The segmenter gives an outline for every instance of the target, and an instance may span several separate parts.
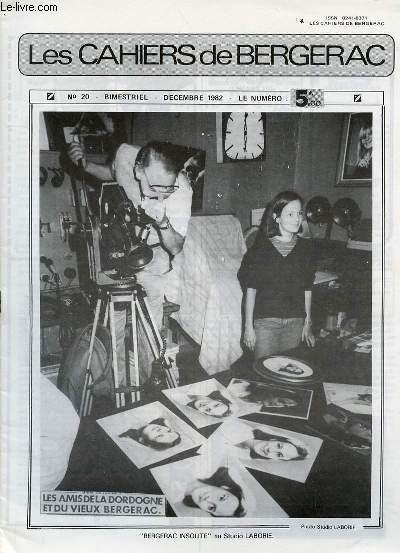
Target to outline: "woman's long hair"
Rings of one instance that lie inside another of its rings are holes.
[[[280,217],[285,206],[289,204],[290,202],[298,200],[303,206],[303,200],[300,195],[293,191],[285,191],[276,195],[272,201],[267,205],[260,225],[260,231],[264,233],[269,238],[280,235],[279,224],[276,219]],[[298,231],[301,232],[301,227]]]
[[[144,430],[151,424],[155,424],[170,428],[165,419],[161,417],[151,421],[145,425],[137,429],[130,428],[118,436],[121,437],[127,437],[141,444],[152,448],[158,450],[164,450],[173,447],[181,442],[181,438],[179,434],[173,442],[169,443],[160,443],[153,440],[149,440],[147,436],[144,434]]]
[[[246,395],[240,397],[241,400],[251,403],[264,403],[266,399],[273,399],[277,397],[292,398],[296,397],[296,392],[289,390],[280,390],[280,395],[272,393],[268,388],[259,383],[250,381],[246,389]],[[275,406],[267,406],[273,408]]]
[[[204,484],[224,489],[228,491],[238,499],[239,503],[238,507],[231,516],[234,517],[242,517],[246,515],[246,510],[243,504],[244,496],[242,488],[231,477],[227,467],[219,467],[215,473],[208,478],[197,480],[203,484]],[[184,496],[183,501],[184,505],[196,508],[200,508],[193,500],[191,493]],[[208,513],[212,516],[216,516],[211,513]]]

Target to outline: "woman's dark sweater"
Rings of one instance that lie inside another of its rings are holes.
[[[255,303],[254,314],[255,319],[272,317],[277,318],[305,317],[304,291],[312,289],[315,273],[315,260],[313,244],[310,240],[298,238],[293,250],[285,257],[280,254],[265,234],[260,231],[254,244],[245,255],[238,273],[238,277],[243,289],[252,288],[257,290]]]

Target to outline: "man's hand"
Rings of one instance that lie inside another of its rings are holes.
[[[87,159],[80,143],[76,142],[72,142],[69,146],[67,150],[67,154],[69,158],[78,168],[81,164],[82,169],[87,173],[93,176],[97,179],[102,182],[107,182],[111,181],[115,178],[112,173],[111,168],[108,164],[104,164],[96,163],[89,161]],[[93,183],[90,184],[93,186]]]
[[[68,148],[67,153],[69,157],[74,164],[78,166],[80,161],[81,161],[83,169],[86,169],[87,163],[87,161],[85,155],[81,146],[78,142],[74,142],[70,144]]]
[[[308,347],[314,347],[316,342],[314,335],[312,331],[312,326],[311,321],[306,318],[304,322],[304,324],[302,332],[302,341],[306,343]]]
[[[146,215],[153,219],[158,228],[163,245],[173,257],[182,250],[185,238],[176,231],[174,229],[170,223],[166,214],[166,207],[164,202],[148,198],[145,198],[140,205],[143,210],[145,211]]]
[[[148,198],[146,198],[141,202],[140,206],[150,218],[152,218],[158,226],[164,226],[167,222],[166,210],[164,202]]]
[[[255,347],[256,340],[256,336],[255,331],[253,326],[249,326],[248,328],[246,325],[244,332],[243,341],[244,345],[250,350],[253,351]]]

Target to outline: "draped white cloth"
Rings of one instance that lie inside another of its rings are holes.
[[[183,250],[174,260],[173,269],[169,274],[169,284],[167,290],[168,299],[180,304],[180,311],[173,315],[182,327],[201,347],[199,361],[202,366],[210,375],[227,369],[243,354],[240,346],[241,330],[241,312],[242,292],[236,275],[246,248],[239,221],[232,215],[191,217]]]

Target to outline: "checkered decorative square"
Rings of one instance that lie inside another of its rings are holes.
[[[291,105],[302,108],[320,108],[324,107],[324,91],[321,89],[291,89]]]

